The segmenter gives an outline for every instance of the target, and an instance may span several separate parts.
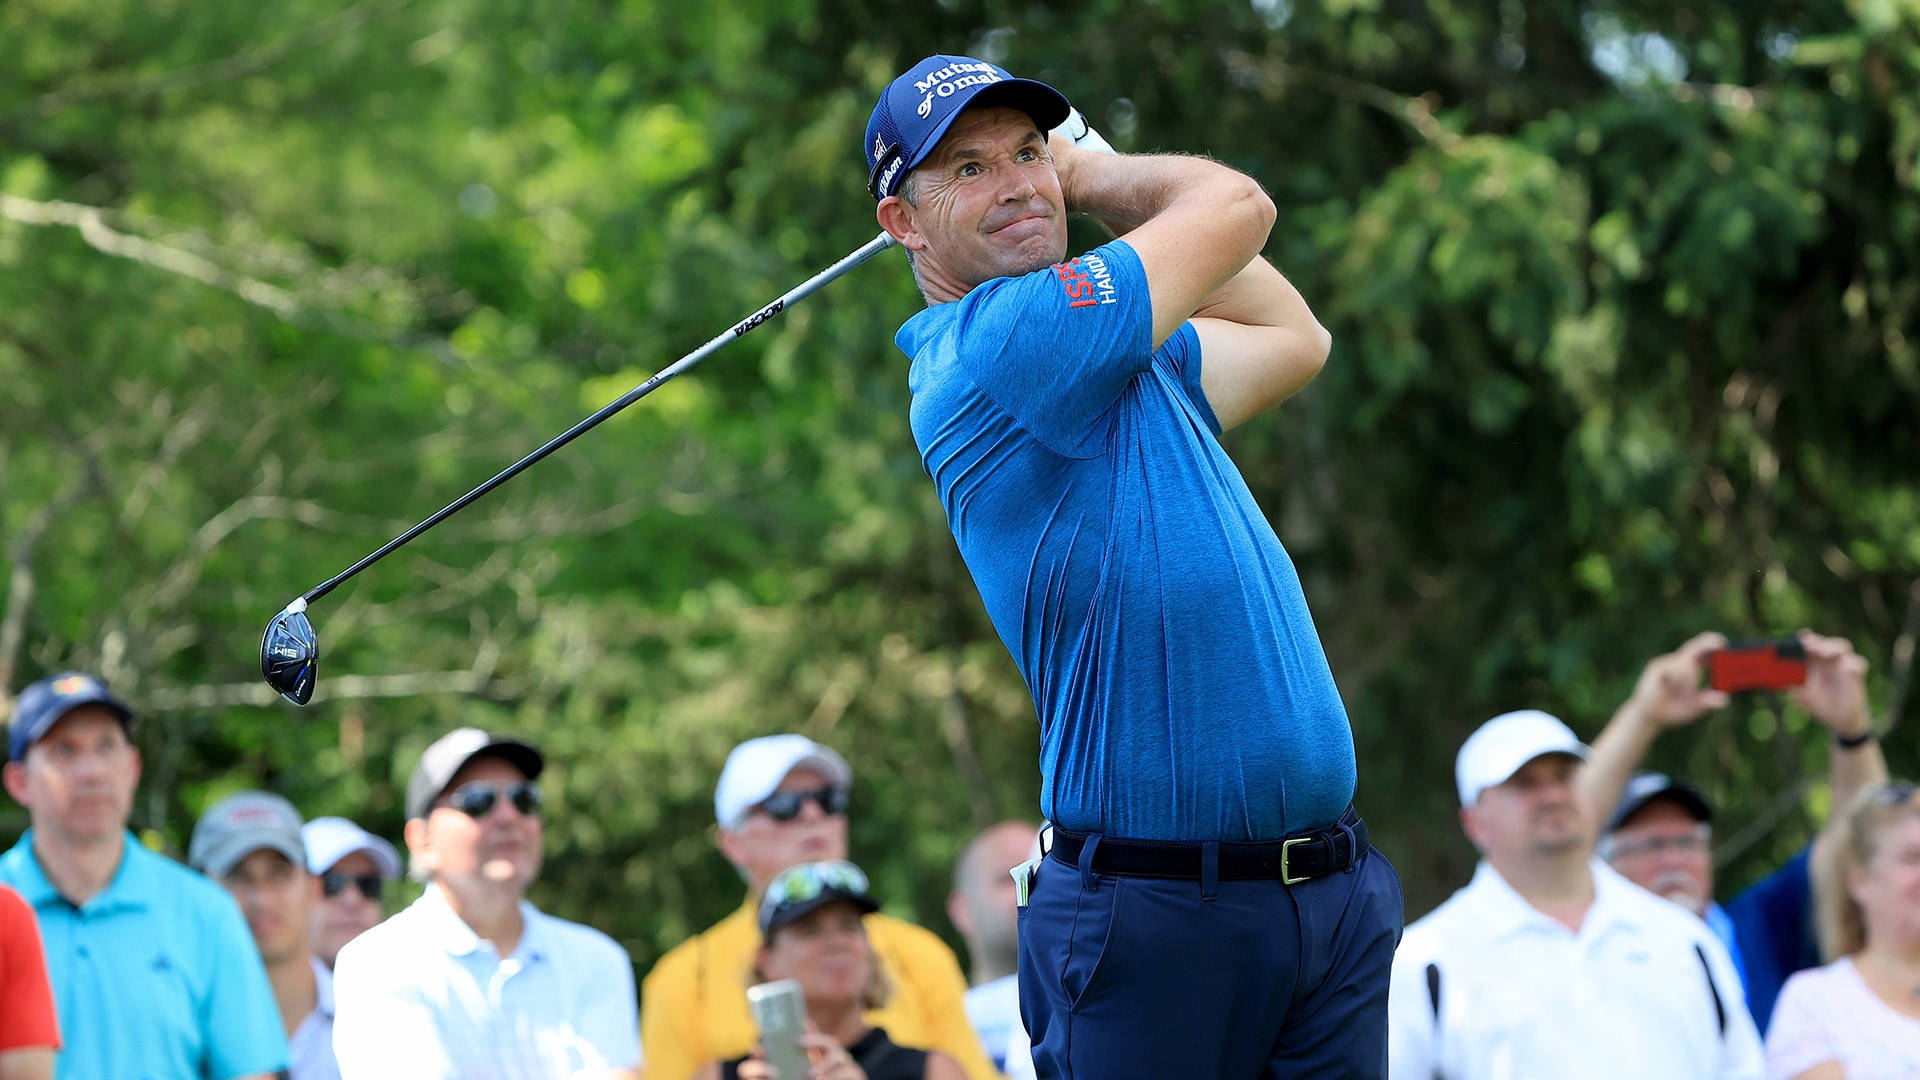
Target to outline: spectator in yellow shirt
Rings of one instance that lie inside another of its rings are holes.
[[[648,1080],[689,1080],[703,1063],[740,1057],[751,1052],[757,1036],[745,996],[761,937],[757,921],[758,903],[768,883],[783,870],[802,863],[847,859],[849,766],[839,753],[795,733],[752,739],[733,749],[722,771],[715,797],[718,848],[744,877],[750,890],[739,910],[665,954],[642,983],[641,1030]],[[882,1028],[900,1045],[941,1052],[958,1061],[970,1080],[998,1078],[969,1023],[963,1004],[966,984],[953,953],[933,932],[877,912],[864,917],[869,941],[895,992],[884,1007],[867,1013],[866,1024]]]

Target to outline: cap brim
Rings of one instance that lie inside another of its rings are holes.
[[[410,808],[409,818],[424,818],[428,816],[434,803],[448,791],[461,771],[476,760],[490,757],[504,760],[518,768],[529,780],[537,779],[544,770],[544,756],[531,745],[512,738],[496,737],[465,755],[447,772],[446,779],[416,806]]]
[[[302,846],[283,837],[244,833],[235,835],[224,841],[204,859],[198,868],[209,877],[215,879],[223,878],[246,858],[257,851],[270,850],[283,855],[295,868],[306,870],[305,853]]]
[[[1675,783],[1640,796],[1620,805],[1606,829],[1609,834],[1616,831],[1647,807],[1663,800],[1678,804],[1700,822],[1711,822],[1714,813],[1703,797],[1686,785]]]
[[[847,893],[833,890],[829,890],[814,898],[779,910],[763,929],[763,937],[770,937],[774,931],[791,924],[824,907],[838,903],[852,904],[864,915],[877,913],[881,906],[868,895]]]
[[[1043,137],[1066,120],[1072,109],[1065,96],[1047,84],[1035,80],[1014,78],[988,84],[974,93],[936,125],[906,163],[906,168],[911,169],[923,163],[939,144],[955,121],[969,109],[985,106],[1003,106],[1017,109],[1027,114],[1033,120]]]

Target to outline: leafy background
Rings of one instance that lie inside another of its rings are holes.
[[[1473,857],[1453,822],[1450,758],[1466,731],[1503,708],[1545,706],[1591,737],[1649,658],[1707,626],[1750,637],[1807,625],[1849,636],[1868,657],[1895,772],[1915,773],[1909,679],[1920,604],[1920,199],[1920,2],[1291,0],[1079,4],[577,0],[14,0],[0,14],[0,539],[0,693],[67,666],[98,670],[147,714],[137,733],[147,770],[134,822],[152,845],[180,853],[197,812],[225,792],[260,785],[398,837],[406,771],[432,736],[462,722],[531,734],[550,754],[549,861],[536,901],[615,934],[639,965],[738,904],[739,880],[712,849],[710,789],[728,747],[751,734],[798,729],[843,749],[857,765],[854,847],[892,909],[943,932],[949,861],[974,827],[1037,807],[1033,710],[957,556],[906,429],[905,365],[890,336],[920,302],[897,255],[855,272],[321,602],[322,699],[294,712],[257,683],[258,628],[288,600],[875,233],[858,143],[870,103],[892,73],[930,51],[978,54],[1061,85],[1121,149],[1205,151],[1257,175],[1282,208],[1269,250],[1335,332],[1333,361],[1308,391],[1228,441],[1301,570],[1359,741],[1362,806],[1419,914],[1464,880]],[[1803,844],[1825,808],[1823,742],[1808,718],[1763,698],[1666,737],[1654,760],[1699,780],[1722,807],[1723,886],[1739,886]],[[12,804],[0,808],[0,841],[26,826]]]

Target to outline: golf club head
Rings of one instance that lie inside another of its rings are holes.
[[[264,631],[261,646],[261,669],[265,681],[288,701],[303,706],[311,700],[317,677],[317,638],[313,627],[305,612],[305,599],[297,599],[271,620]]]

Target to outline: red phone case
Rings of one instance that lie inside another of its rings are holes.
[[[1734,692],[1784,689],[1804,684],[1806,676],[1806,663],[1804,649],[1796,638],[1777,641],[1737,643],[1709,654],[1709,684],[1715,690]]]

